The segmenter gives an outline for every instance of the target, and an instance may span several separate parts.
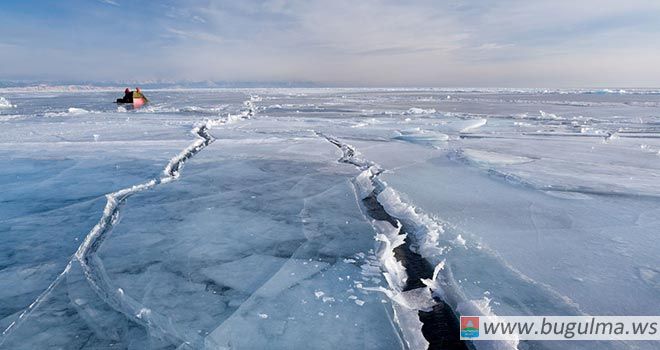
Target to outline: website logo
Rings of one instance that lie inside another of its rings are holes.
[[[479,337],[479,316],[460,316],[460,338],[475,338]]]

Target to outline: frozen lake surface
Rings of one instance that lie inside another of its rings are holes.
[[[660,91],[377,89],[262,89],[166,90],[145,92],[153,103],[136,111],[116,106],[114,92],[5,91],[0,89],[0,307],[0,348],[125,349],[416,349],[461,344],[436,342],[454,328],[436,330],[427,319],[460,315],[660,315]],[[475,342],[476,348],[564,349],[653,349],[658,344],[639,342]]]

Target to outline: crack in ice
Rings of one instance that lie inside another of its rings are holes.
[[[376,234],[375,239],[383,244],[381,262],[384,276],[390,288],[379,287],[375,288],[363,287],[364,289],[382,292],[394,301],[393,305],[394,317],[410,348],[441,347],[449,349],[467,349],[466,343],[450,341],[457,335],[458,327],[455,313],[443,299],[438,296],[442,294],[438,276],[444,265],[444,261],[435,268],[420,254],[412,250],[407,229],[397,218],[390,214],[379,200],[381,194],[392,189],[377,177],[385,171],[377,165],[363,158],[354,147],[331,136],[315,131],[316,135],[322,137],[341,150],[342,154],[338,162],[354,165],[362,171],[353,181],[355,192],[367,217],[371,218]],[[436,237],[427,237],[427,243],[437,243]],[[442,227],[438,226],[427,230],[433,232],[441,231]],[[412,315],[404,309],[417,311],[417,315]],[[404,323],[419,329],[411,330]]]
[[[115,288],[109,279],[101,262],[96,253],[118,220],[121,207],[130,196],[139,192],[152,189],[158,185],[168,183],[179,178],[181,170],[186,161],[190,159],[214,141],[215,139],[208,131],[213,127],[223,125],[254,116],[256,109],[253,102],[256,98],[252,97],[243,103],[246,109],[237,115],[229,114],[226,118],[218,120],[207,120],[190,131],[195,135],[196,140],[168,162],[163,171],[163,176],[130,187],[124,188],[106,195],[106,203],[101,218],[88,234],[64,269],[57,277],[2,333],[1,345],[32,313],[53,291],[70,271],[74,262],[79,263],[87,281],[94,291],[105,303],[131,320],[152,330],[156,330],[172,341],[188,346],[201,343],[202,337],[189,331],[181,335],[165,317],[147,309],[137,301],[127,296],[121,288]]]

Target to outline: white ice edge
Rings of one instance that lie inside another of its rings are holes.
[[[362,289],[382,292],[392,301],[393,315],[393,321],[398,327],[408,348],[415,349],[427,348],[429,344],[422,332],[422,325],[418,315],[418,310],[428,311],[435,304],[429,288],[419,288],[408,291],[403,291],[408,277],[406,270],[400,261],[396,259],[394,249],[405,243],[406,234],[400,234],[401,225],[399,224],[395,227],[387,221],[371,220],[370,221],[376,233],[374,239],[380,243],[377,248],[377,254],[381,267],[383,276],[387,282],[388,288],[380,287],[362,287]],[[358,202],[374,191],[373,181],[381,171],[379,166],[362,158],[361,154],[352,146],[341,142],[334,137],[317,133],[342,150],[340,161],[352,164],[364,170],[359,175],[355,177],[353,183]]]
[[[376,253],[381,266],[382,274],[387,283],[388,287],[363,287],[361,289],[382,292],[392,301],[393,321],[399,329],[409,349],[422,349],[427,348],[429,344],[422,333],[422,325],[418,315],[418,310],[427,310],[433,302],[429,288],[419,288],[413,291],[403,292],[408,277],[405,267],[395,257],[394,249],[405,242],[406,234],[400,234],[401,226],[393,227],[388,221],[371,220],[371,224],[376,232],[374,239],[379,242]],[[358,174],[353,183],[358,202],[373,190],[371,179],[374,170],[370,167]],[[421,298],[426,301],[419,303],[419,298],[411,298],[410,296],[423,291],[427,292],[426,296]]]
[[[432,281],[428,279],[421,281],[433,290],[436,295],[446,302],[459,314],[479,316],[497,316],[489,306],[490,299],[469,300],[465,298],[458,285],[454,282],[450,271],[446,274],[444,254],[448,249],[465,248],[466,242],[460,234],[450,237],[442,237],[442,241],[450,245],[441,245],[441,236],[447,234],[440,223],[413,206],[403,201],[397,192],[380,179],[376,179],[384,189],[378,196],[378,200],[384,208],[387,213],[415,226],[414,231],[419,248],[418,253],[428,261],[436,266],[434,272]],[[508,340],[504,341],[474,342],[475,349],[517,349],[519,340]]]
[[[489,306],[490,299],[470,300],[466,298],[453,278],[450,271],[446,269],[444,255],[449,249],[466,249],[466,241],[459,233],[449,237],[441,223],[410,204],[406,203],[397,192],[377,176],[383,171],[377,164],[362,158],[359,152],[352,146],[342,142],[334,137],[317,133],[341,149],[343,154],[339,160],[362,168],[363,170],[354,180],[356,191],[363,198],[377,187],[381,189],[377,199],[389,215],[403,221],[412,226],[412,232],[420,255],[435,266],[432,280],[425,279],[421,281],[428,287],[402,293],[400,288],[404,285],[407,278],[405,270],[391,250],[402,243],[406,236],[398,235],[400,228],[395,228],[387,222],[372,220],[372,224],[376,232],[376,240],[381,241],[384,247],[379,250],[379,256],[386,280],[389,288],[364,288],[383,292],[392,300],[395,307],[395,321],[399,326],[407,344],[428,344],[421,331],[421,323],[418,318],[417,311],[427,309],[434,304],[431,291],[443,300],[459,314],[497,316]],[[519,340],[502,341],[476,342],[472,344],[478,349],[517,349]],[[404,314],[413,311],[414,317]],[[416,290],[414,297],[409,295]]]

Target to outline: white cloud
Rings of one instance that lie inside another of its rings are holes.
[[[120,6],[116,1],[112,0],[98,0],[101,2],[109,5],[116,6]]]
[[[145,68],[136,73],[149,78],[184,79],[315,81],[325,83],[364,85],[492,85],[509,86],[621,85],[658,84],[660,73],[653,62],[660,60],[660,47],[654,44],[660,36],[660,2],[641,0],[623,2],[610,0],[558,1],[549,2],[514,0],[450,1],[417,0],[404,3],[387,0],[336,1],[304,0],[244,1],[166,0],[150,8],[149,16],[121,17],[122,24],[143,29],[134,33],[141,36],[140,45],[127,50],[120,44],[118,56],[107,44],[72,47],[70,52],[54,50],[65,44],[73,46],[82,40],[61,42],[37,38],[25,38],[24,42],[36,42],[31,49],[5,54],[0,58],[0,68],[14,56],[14,66],[4,69],[11,72],[49,70],[53,62],[81,61],[84,56],[90,59],[75,67],[84,78],[107,78],[100,76],[108,67],[127,66],[121,59],[144,62]],[[107,23],[86,27],[85,35],[107,36]],[[51,37],[61,31],[60,38],[66,38],[70,28],[57,28],[45,34]],[[34,32],[28,24],[19,36]],[[42,54],[47,47],[52,49],[47,57]],[[124,74],[119,68],[112,76]],[[22,59],[34,64],[21,64]]]

